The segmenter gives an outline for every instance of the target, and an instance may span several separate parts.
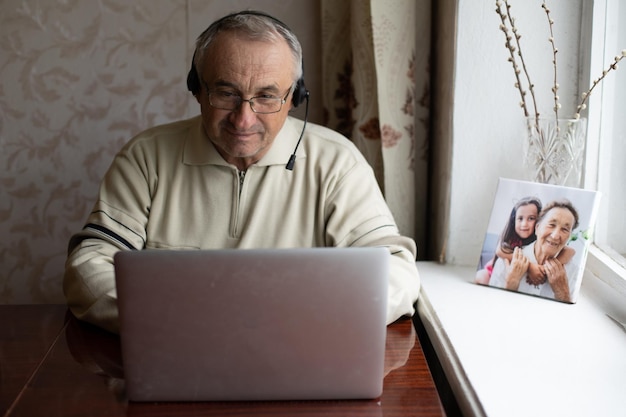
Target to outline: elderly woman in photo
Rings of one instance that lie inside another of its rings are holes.
[[[539,215],[535,228],[537,239],[532,243],[524,247],[515,248],[511,261],[504,259],[498,259],[494,265],[491,279],[488,285],[554,299],[565,302],[572,302],[576,288],[575,281],[577,277],[578,265],[572,260],[563,266],[556,258],[561,251],[567,244],[574,229],[578,228],[579,218],[577,211],[568,200],[552,201],[546,205]],[[530,263],[543,265],[545,273],[544,281],[537,283],[532,283],[528,278],[528,270]]]

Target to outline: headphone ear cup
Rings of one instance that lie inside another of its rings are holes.
[[[296,107],[301,104],[305,100],[309,93],[306,87],[304,82],[304,78],[300,78],[297,82],[292,96],[292,103],[294,107]]]
[[[199,94],[201,89],[200,81],[198,75],[192,60],[191,67],[187,76],[187,87],[190,92],[195,96]]]

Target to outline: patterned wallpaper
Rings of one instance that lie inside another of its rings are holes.
[[[117,150],[136,133],[153,125],[191,116],[198,113],[197,103],[186,90],[185,82],[195,37],[216,18],[226,13],[249,8],[261,9],[273,14],[291,26],[301,39],[305,52],[307,86],[315,94],[319,76],[315,57],[319,52],[319,0],[272,1],[136,0],[129,2],[125,0],[0,0],[0,237],[0,303],[31,303],[64,302],[61,286],[67,243],[71,234],[81,228],[92,205],[101,178]],[[311,120],[320,121],[321,107],[313,104],[310,112]]]

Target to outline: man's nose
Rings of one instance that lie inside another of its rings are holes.
[[[256,120],[256,113],[252,112],[251,102],[248,100],[242,100],[238,108],[232,110],[230,117],[233,125],[239,128],[244,129],[254,124]]]

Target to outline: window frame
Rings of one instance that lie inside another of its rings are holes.
[[[591,2],[583,2],[581,41],[581,48],[580,55],[582,64],[580,87],[581,93],[586,90],[591,83],[604,69],[612,59],[619,47],[614,40],[617,36],[615,26],[606,23],[611,19],[619,20],[615,13],[615,8],[619,6],[618,0],[595,0]],[[585,164],[584,188],[597,190],[601,182],[602,173],[600,169],[608,169],[599,163],[601,159],[600,137],[607,134],[606,129],[613,125],[614,112],[611,104],[612,96],[610,75],[599,85],[595,88],[593,94],[589,98],[587,118],[588,118],[587,146]],[[603,245],[599,245],[594,242],[590,247],[587,263],[587,268],[590,273],[617,291],[617,295],[626,298],[626,262],[621,255]],[[596,222],[602,221],[601,215]]]

